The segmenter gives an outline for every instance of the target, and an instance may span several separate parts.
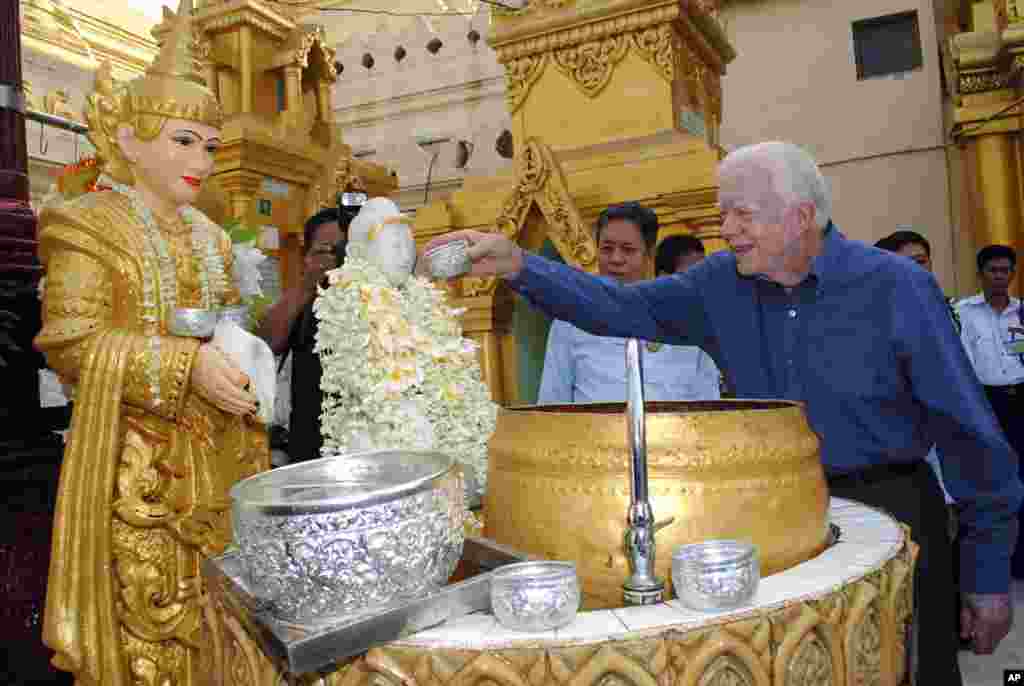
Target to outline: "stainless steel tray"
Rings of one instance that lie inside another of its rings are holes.
[[[286,671],[296,675],[330,668],[340,660],[365,652],[374,646],[400,638],[439,624],[449,619],[479,611],[490,610],[490,582],[493,570],[503,565],[536,559],[487,539],[466,537],[462,560],[463,567],[481,572],[465,580],[448,586],[419,600],[404,602],[374,612],[346,618],[331,626],[301,626],[281,621],[268,612],[244,585],[238,554],[230,551],[218,557],[206,559],[202,569],[209,593],[220,598],[227,609],[240,621],[269,657],[279,662]]]

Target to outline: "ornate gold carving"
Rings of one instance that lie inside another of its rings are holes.
[[[835,682],[833,678],[833,669],[830,651],[820,635],[815,632],[811,632],[806,635],[797,648],[787,667],[787,679],[785,683],[789,686],[832,686]]]
[[[1009,88],[1018,77],[1020,73],[1020,67],[1015,61],[1013,68],[1008,70],[995,70],[976,72],[960,72],[958,80],[958,90],[961,95],[965,95]]]
[[[844,637],[848,686],[874,686],[882,683],[883,662],[881,617],[877,601],[878,595],[878,588],[869,578],[857,583],[852,591],[846,590],[852,596],[850,613],[846,625]]]
[[[493,42],[499,63],[505,64],[510,61],[530,55],[548,53],[586,43],[597,42],[609,37],[624,35],[653,26],[671,22],[680,17],[681,5],[676,2],[646,10],[633,12],[575,26],[562,30],[518,40],[502,40],[500,36]]]
[[[513,240],[518,239],[531,208],[536,204],[548,225],[548,237],[568,262],[584,270],[592,267],[596,260],[596,247],[593,237],[586,227],[569,192],[564,175],[550,148],[534,137],[526,142],[515,161],[517,184],[515,189],[505,200],[495,223],[497,230]],[[462,280],[461,294],[467,297],[492,294],[496,286],[495,278],[467,277]]]
[[[553,57],[555,65],[579,87],[589,97],[596,97],[608,83],[615,67],[628,52],[632,38],[628,34],[607,37],[599,41],[593,41],[555,51]]]
[[[563,46],[551,39],[546,45],[548,52],[520,51],[512,58],[503,61],[506,72],[506,95],[510,113],[514,114],[526,99],[533,84],[542,74],[549,59],[589,97],[597,97],[608,83],[617,65],[631,49],[653,66],[661,77],[671,84],[679,77],[683,78],[691,105],[703,112],[708,119],[716,123],[721,123],[721,92],[720,75],[706,64],[695,51],[686,44],[673,24],[669,22],[647,25],[639,21],[640,28],[617,33],[589,32],[595,39],[583,41],[569,41]]]
[[[300,27],[295,29],[273,59],[272,66],[279,67],[293,65],[305,69],[309,67],[309,56],[312,49],[315,45],[323,52],[325,72],[324,76],[331,82],[336,81],[337,72],[334,66],[336,51],[329,46],[322,26],[317,25],[309,27]]]
[[[249,12],[233,12],[212,16],[199,17],[201,28],[204,33],[213,34],[230,31],[235,28],[248,25],[266,34],[277,41],[284,41],[294,27],[293,23],[285,18],[284,22],[274,19],[270,16],[259,16],[255,11],[261,9],[259,5],[253,5],[248,8]],[[212,2],[208,1],[203,10],[218,4],[226,4],[222,2]]]
[[[506,101],[510,114],[514,114],[525,100],[532,86],[543,72],[547,59],[546,55],[536,55],[526,56],[505,62],[506,92]]]
[[[666,23],[657,26],[639,30],[632,34],[633,45],[639,55],[653,65],[665,80],[671,83],[675,77],[676,55],[680,47],[681,39],[671,24]]]

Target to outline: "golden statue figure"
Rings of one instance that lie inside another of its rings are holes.
[[[53,368],[74,388],[74,412],[60,478],[43,634],[44,642],[55,651],[54,665],[74,674],[77,684],[92,686],[191,686],[203,680],[205,594],[198,567],[205,556],[220,554],[231,540],[229,488],[239,480],[270,467],[266,428],[256,418],[258,403],[245,374],[210,342],[172,326],[172,316],[187,307],[211,311],[238,303],[230,241],[222,229],[193,207],[204,179],[212,172],[222,115],[220,106],[197,74],[192,51],[191,0],[183,0],[158,57],[145,75],[124,85],[113,82],[108,65],[100,70],[85,112],[102,171],[97,190],[45,209],[40,218],[40,255],[47,272],[43,309],[44,327],[35,342]]]

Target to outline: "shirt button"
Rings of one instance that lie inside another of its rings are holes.
[[[788,316],[791,318],[795,318],[797,315],[797,311],[794,309],[790,309],[788,312]]]

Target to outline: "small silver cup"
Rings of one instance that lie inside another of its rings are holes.
[[[700,543],[679,546],[673,554],[672,565],[673,586],[677,597],[688,607],[702,611],[719,611],[737,608],[751,601],[755,594],[760,580],[760,567],[757,547],[749,542],[730,540],[710,540]]]
[[[204,308],[193,308],[179,307],[172,311],[168,326],[169,332],[175,336],[199,338],[209,338],[213,336],[218,319],[217,311]]]
[[[455,240],[437,247],[425,253],[423,257],[428,263],[430,273],[434,279],[449,279],[456,278],[470,271],[472,264],[467,252],[469,245],[467,240]]]
[[[499,623],[510,630],[528,632],[546,631],[568,625],[576,617],[581,599],[580,589],[575,564],[566,562],[533,561],[502,566],[493,572],[491,582],[491,594],[492,610]]]
[[[239,305],[237,306],[223,307],[218,312],[218,321],[232,321],[244,330],[248,330],[250,322],[250,308],[245,305]]]

